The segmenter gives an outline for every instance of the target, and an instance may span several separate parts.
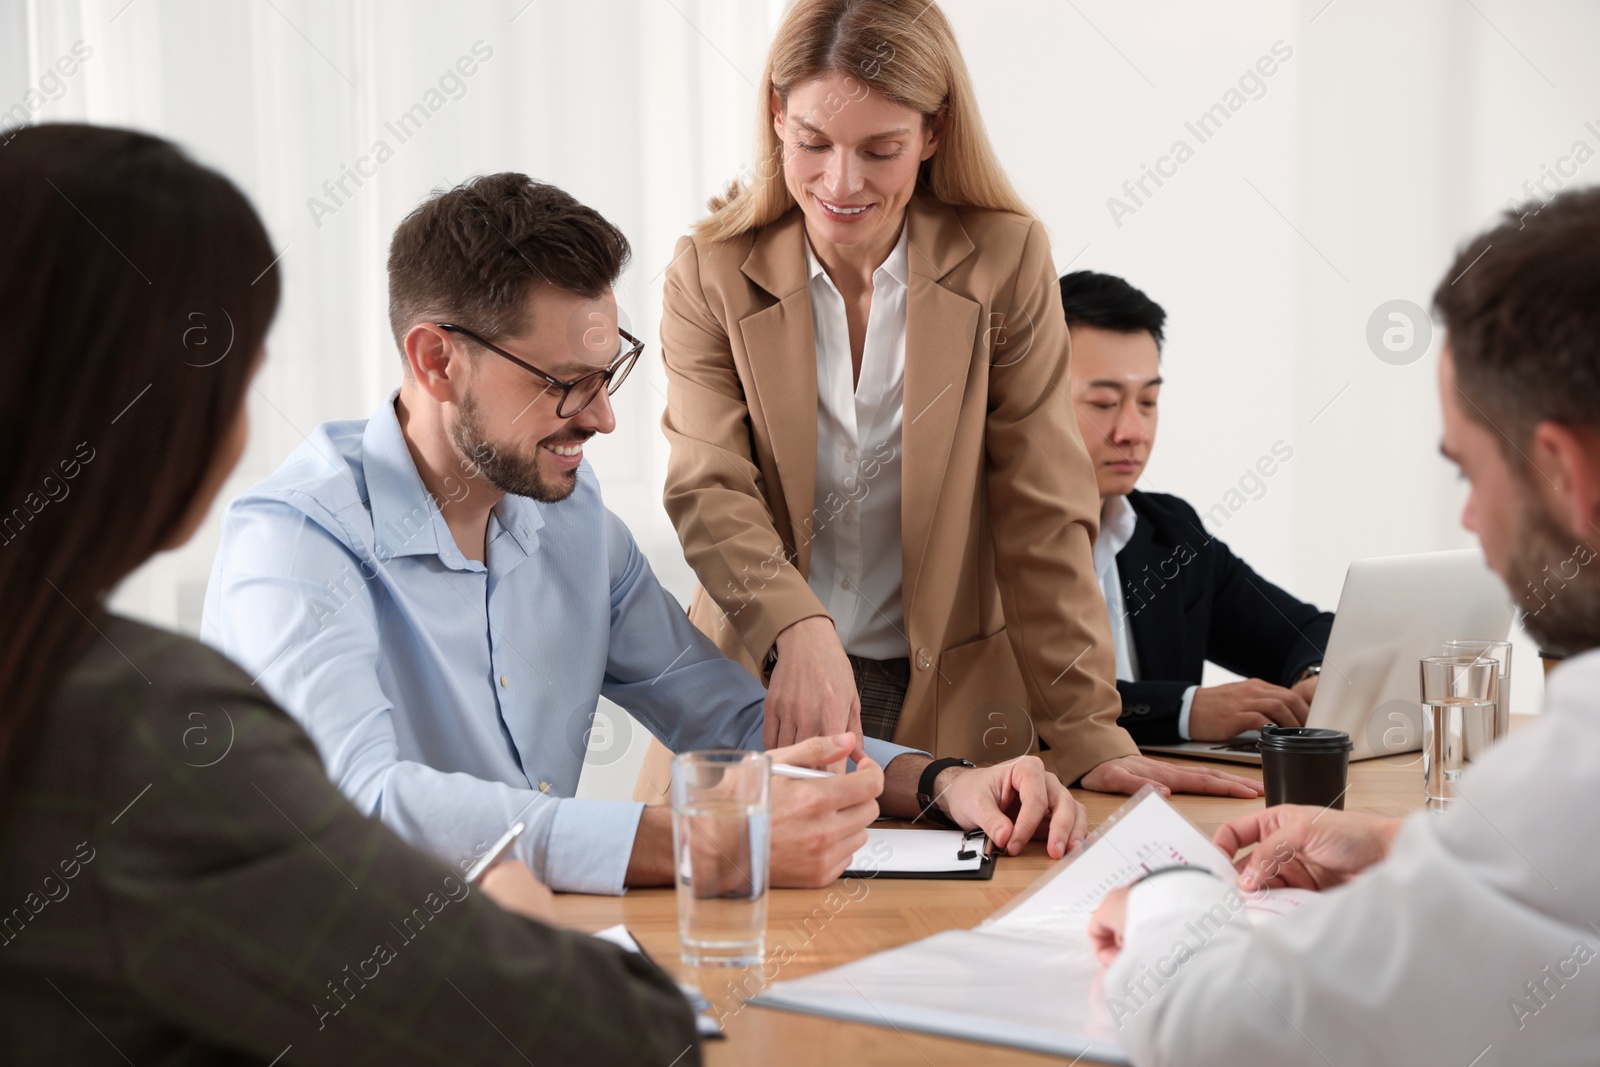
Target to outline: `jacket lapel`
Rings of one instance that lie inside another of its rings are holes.
[[[818,412],[817,369],[812,308],[809,294],[802,213],[793,209],[779,221],[759,231],[741,270],[751,281],[776,298],[777,302],[740,320],[739,326],[755,387],[750,398],[759,408],[780,475],[782,496],[801,575],[808,575],[811,536],[805,524],[814,507]]]
[[[941,285],[940,280],[975,250],[954,208],[918,197],[909,205],[907,323],[902,442],[902,522],[904,610],[909,618],[918,575],[922,566],[970,372],[979,324],[980,304]]]
[[[907,606],[921,566],[969,377],[979,324],[980,304],[943,287],[939,281],[975,250],[954,209],[917,196],[908,207],[908,289],[902,480],[903,578]],[[758,233],[741,271],[777,301],[741,319],[739,324],[756,389],[754,393],[782,481],[781,491],[801,573],[808,574],[810,537],[804,523],[814,507],[818,403],[815,340],[807,274],[803,215],[796,209]]]

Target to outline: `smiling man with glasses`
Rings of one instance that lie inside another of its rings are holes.
[[[589,372],[570,382],[562,381],[486,340],[461,325],[439,322],[438,328],[459,334],[530,372],[553,388],[560,390],[556,411],[557,417],[570,418],[592,402],[603,387],[608,394],[614,394],[631,371],[645,344],[618,327],[617,333],[629,346],[610,367]]]
[[[624,524],[606,509],[582,446],[617,425],[610,401],[638,360],[644,344],[619,328],[612,289],[629,255],[627,242],[615,226],[558,189],[509,172],[475,179],[422,203],[397,229],[389,253],[390,321],[404,364],[404,382],[367,420],[324,423],[276,472],[229,505],[207,596],[201,635],[241,663],[312,735],[330,777],[358,807],[451,862],[469,861],[518,820],[528,825],[512,851],[555,889],[602,893],[671,881],[671,825],[664,808],[574,797],[597,704],[602,694],[627,709],[671,750],[762,747],[764,689],[692,626],[679,603],[660,586]],[[821,886],[841,874],[879,811],[907,818],[925,812],[917,793],[935,797],[927,816],[1024,840],[1047,828],[1065,838],[1065,814],[1045,815],[1043,768],[972,769],[874,740],[861,747],[846,734],[774,751],[774,758],[819,767],[855,755],[855,771],[823,780],[775,779],[772,791],[772,883]]]

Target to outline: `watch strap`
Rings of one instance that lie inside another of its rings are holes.
[[[916,798],[919,809],[917,820],[928,820],[937,822],[952,828],[959,828],[938,806],[937,797],[934,793],[934,782],[941,772],[951,767],[974,768],[975,764],[964,759],[947,757],[933,760],[925,766],[920,776],[916,794]]]

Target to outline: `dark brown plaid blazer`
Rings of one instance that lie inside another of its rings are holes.
[[[691,1012],[671,980],[644,960],[581,934],[553,929],[504,912],[464,884],[457,860],[470,861],[475,842],[447,862],[418,853],[373,819],[364,817],[327,781],[312,742],[237,666],[198,642],[113,616],[80,663],[61,680],[35,759],[0,832],[0,1064],[486,1064],[685,1065],[700,1062]]]

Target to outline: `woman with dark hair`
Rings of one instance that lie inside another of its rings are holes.
[[[179,546],[194,532],[245,445],[245,400],[280,293],[275,256],[256,213],[233,184],[160,139],[133,132],[62,124],[23,129],[0,154],[0,290],[7,311],[0,320],[0,608],[11,629],[0,649],[0,1062],[299,1063],[697,1062],[692,1014],[670,980],[639,957],[511,913],[472,892],[457,870],[413,850],[374,819],[363,818],[326,779],[311,741],[233,663],[197,642],[108,613],[105,601],[120,581],[155,553]],[[481,883],[485,896],[527,916],[547,917],[548,896],[521,864],[501,864]]]

